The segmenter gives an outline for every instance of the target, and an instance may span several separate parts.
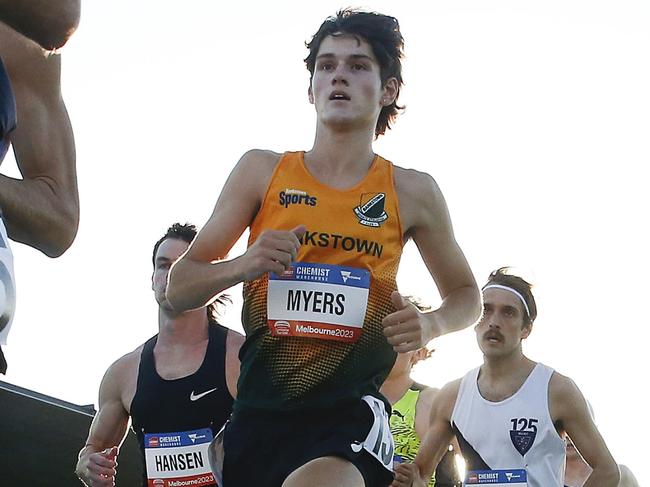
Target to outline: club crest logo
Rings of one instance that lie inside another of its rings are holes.
[[[510,433],[511,440],[514,446],[519,453],[523,456],[528,452],[534,443],[536,435],[536,431],[515,431],[511,430]]]
[[[538,428],[539,419],[535,418],[512,418],[510,421],[512,425],[510,432],[511,441],[516,450],[523,456],[530,450],[534,443]]]
[[[359,206],[354,208],[354,212],[359,221],[360,224],[371,227],[379,227],[388,217],[388,216],[384,208],[386,196],[385,193],[365,193],[361,196]]]

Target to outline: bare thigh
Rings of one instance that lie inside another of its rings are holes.
[[[303,465],[291,473],[287,479],[283,483],[282,487],[329,487],[333,486],[342,487],[364,487],[365,483],[359,470],[350,461],[337,457],[330,456],[315,459]]]

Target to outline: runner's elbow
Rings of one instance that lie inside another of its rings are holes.
[[[36,244],[36,247],[49,257],[54,258],[59,257],[67,251],[74,241],[77,234],[79,223],[79,210],[77,205],[72,205],[75,207],[63,209],[53,216],[49,224],[49,229],[42,240]]]
[[[618,487],[621,479],[620,471],[617,464],[613,462],[609,462],[605,465],[596,467],[592,473],[592,475],[597,475],[599,480],[598,485],[601,485],[609,487]]]
[[[168,283],[165,291],[165,295],[168,303],[175,311],[180,312],[186,311],[190,309],[185,300],[182,289],[179,288],[179,283],[182,279],[182,275],[179,279],[177,267],[181,263],[177,261],[171,270],[168,279]]]
[[[473,322],[477,322],[481,318],[482,310],[483,312],[482,297],[481,293],[478,288],[479,287],[474,286],[471,288],[473,293],[472,305],[473,305],[472,309],[473,313]]]
[[[46,50],[54,50],[63,47],[78,27],[80,18],[80,0],[64,0],[61,4],[58,10],[55,18],[51,18],[48,24],[43,23],[40,32],[36,33],[36,41]]]

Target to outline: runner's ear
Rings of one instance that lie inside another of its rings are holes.
[[[522,328],[522,340],[528,338],[532,330],[533,324],[531,323],[525,323]]]

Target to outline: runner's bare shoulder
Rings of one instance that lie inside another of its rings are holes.
[[[433,400],[432,414],[436,413],[437,414],[442,415],[445,420],[450,420],[455,407],[462,379],[457,379],[446,384],[435,396]]]
[[[400,214],[402,218],[403,228],[407,236],[411,236],[417,227],[430,226],[433,221],[447,222],[448,215],[445,201],[439,186],[430,174],[412,169],[407,169],[394,165],[394,183],[399,198]]]
[[[270,177],[281,158],[283,154],[268,150],[257,149],[253,149],[245,152],[236,166],[240,166],[248,172],[253,172],[257,174],[257,177],[268,175]]]
[[[439,190],[432,176],[428,173],[412,169],[394,165],[394,180],[397,191],[403,193],[410,193],[414,189],[419,192],[424,191],[426,192]]]
[[[138,370],[140,366],[140,358],[144,345],[140,345],[139,347],[116,360],[111,366],[107,369],[99,389],[100,401],[100,406],[104,398],[118,397],[122,398],[125,404],[130,404],[134,394],[138,376]]]
[[[283,155],[269,150],[252,149],[244,153],[231,173],[224,189],[226,193],[238,198],[254,196],[261,203],[272,175],[276,167],[282,156]]]

